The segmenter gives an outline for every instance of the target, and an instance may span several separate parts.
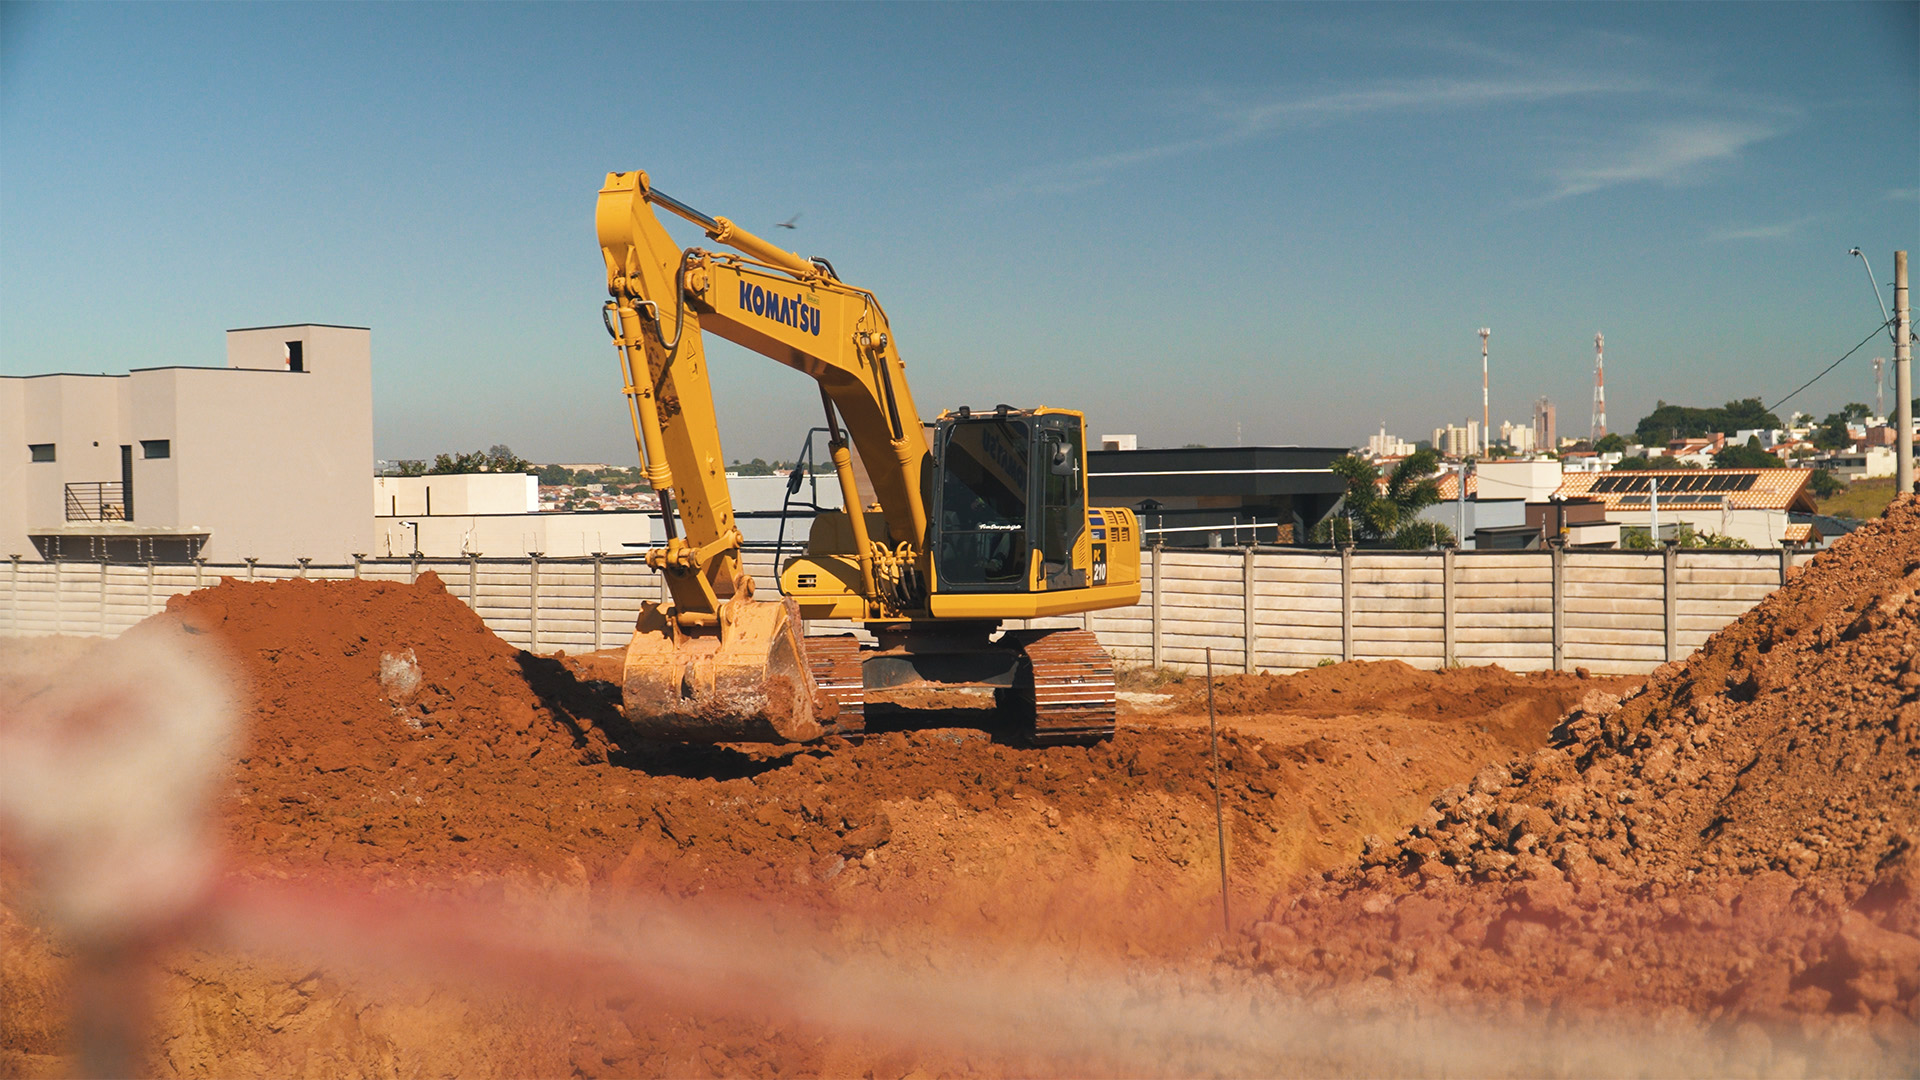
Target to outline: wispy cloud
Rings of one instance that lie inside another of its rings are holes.
[[[1890,201],[1920,201],[1920,188],[1909,187],[1891,189],[1887,191],[1885,198]]]
[[[1213,99],[1207,103],[1209,133],[1030,169],[991,189],[988,195],[1071,193],[1101,184],[1117,171],[1161,160],[1248,142],[1285,130],[1373,115],[1481,109],[1516,103],[1539,103],[1569,98],[1641,92],[1649,88],[1635,80],[1574,77],[1519,77],[1483,79],[1437,79],[1387,82],[1360,89],[1236,104]]]
[[[1802,228],[1820,219],[1812,215],[1785,222],[1741,228],[1727,228],[1708,234],[1708,240],[1718,242],[1785,239],[1792,236]]]
[[[1747,147],[1780,134],[1771,126],[1741,121],[1697,120],[1651,125],[1636,131],[1630,143],[1593,155],[1585,163],[1561,167],[1553,172],[1558,186],[1551,199],[1574,197],[1625,184],[1656,183],[1672,187],[1701,181],[1716,167],[1735,160]]]

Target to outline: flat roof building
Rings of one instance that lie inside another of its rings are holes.
[[[193,559],[339,562],[373,547],[373,522],[368,503],[368,478],[373,474],[370,331],[362,327],[297,324],[228,330],[226,367],[144,367],[120,375],[54,374],[0,377],[0,555],[55,561],[181,562]]]

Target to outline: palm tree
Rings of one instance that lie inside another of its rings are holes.
[[[1442,524],[1417,519],[1419,511],[1440,501],[1438,483],[1434,476],[1439,466],[1439,456],[1431,450],[1419,450],[1398,462],[1387,477],[1383,490],[1378,467],[1352,454],[1333,461],[1330,469],[1349,483],[1340,507],[1314,530],[1316,540],[1344,544],[1357,542],[1387,542],[1403,550],[1430,547],[1453,539],[1452,531]]]

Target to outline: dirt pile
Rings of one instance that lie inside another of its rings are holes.
[[[1375,977],[1472,998],[1653,1010],[1676,1006],[1758,1042],[1763,1063],[1769,1038],[1813,1038],[1842,1016],[1864,1021],[1889,1048],[1914,1049],[1920,1010],[1920,641],[1920,504],[1910,499],[1820,557],[1686,661],[1662,669],[1625,702],[1596,691],[1561,726],[1552,745],[1506,766],[1487,766],[1468,784],[1449,789],[1391,843],[1373,841],[1358,867],[1334,874],[1320,887],[1279,896],[1248,941],[1243,960],[1299,986],[1347,986]]]

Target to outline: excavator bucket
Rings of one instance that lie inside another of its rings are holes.
[[[664,739],[693,742],[802,742],[819,738],[823,731],[815,710],[816,687],[806,662],[798,609],[793,600],[759,601],[736,599],[724,604],[720,628],[676,634],[667,606],[656,601],[643,604],[627,654],[623,682],[623,713],[641,732]]]

